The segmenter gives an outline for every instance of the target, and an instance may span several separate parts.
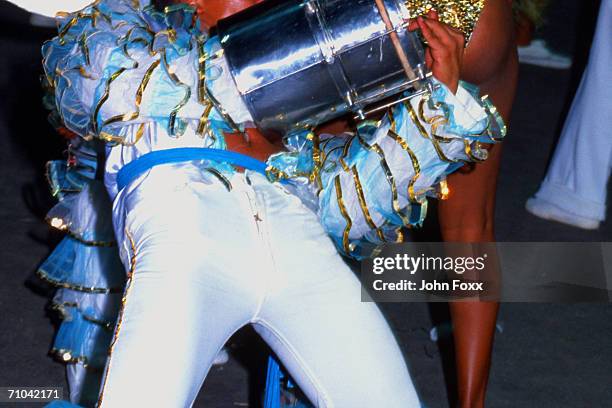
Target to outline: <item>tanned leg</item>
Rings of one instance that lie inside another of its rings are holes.
[[[483,95],[489,95],[504,119],[508,123],[516,87],[518,68],[510,0],[487,0],[486,4],[465,54],[463,79],[479,85]],[[442,236],[445,241],[466,242],[491,242],[495,240],[494,225],[495,196],[502,146],[498,144],[491,148],[486,162],[462,170],[448,177],[451,196],[439,204],[439,217]],[[499,303],[491,302],[452,302],[450,306],[454,329],[458,383],[459,406],[466,408],[483,407],[491,357],[491,352]]]

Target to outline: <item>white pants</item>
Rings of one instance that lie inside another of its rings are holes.
[[[276,353],[301,388],[316,406],[342,408],[417,407],[419,402],[403,358],[392,333],[375,304],[360,302],[360,283],[338,254],[313,213],[278,184],[272,184],[257,173],[237,173],[230,178],[231,192],[213,175],[190,165],[154,167],[139,185],[119,197],[115,205],[116,226],[126,232],[119,233],[124,261],[131,271],[100,398],[102,407],[150,406],[169,407],[187,407],[192,404],[217,353],[232,334],[246,324],[251,324]]]
[[[548,202],[571,214],[598,221],[605,220],[607,186],[612,160],[612,0],[602,0],[595,35],[591,49],[588,63],[565,124],[550,167],[536,195],[536,199]]]

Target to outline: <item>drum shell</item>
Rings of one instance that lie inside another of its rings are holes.
[[[218,31],[224,53],[237,88],[257,125],[262,129],[283,132],[292,128],[323,123],[351,111],[357,112],[376,102],[415,86],[409,79],[395,49],[389,32],[374,0],[289,0],[281,1],[269,0],[219,22]],[[416,78],[423,81],[425,68],[423,49],[417,35],[403,28],[407,13],[400,0],[383,0],[398,39]]]

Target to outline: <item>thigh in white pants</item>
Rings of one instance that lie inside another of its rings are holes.
[[[313,213],[279,185],[269,183],[261,174],[237,173],[228,179],[231,186],[226,186],[212,174],[185,165],[155,167],[115,204],[115,214],[125,265],[131,269],[123,306],[100,394],[100,404],[103,408],[133,406],[187,407],[192,404],[217,353],[232,334],[246,324],[251,324],[277,354],[301,388],[316,406],[342,408],[417,407],[419,402],[402,355],[386,322],[375,304],[360,302],[360,283],[338,254]]]

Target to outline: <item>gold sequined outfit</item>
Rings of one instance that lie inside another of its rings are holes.
[[[460,30],[464,34],[467,43],[470,38],[477,21],[484,6],[486,0],[407,0],[406,3],[411,19],[425,14],[431,10],[437,11],[440,21],[453,27]]]

